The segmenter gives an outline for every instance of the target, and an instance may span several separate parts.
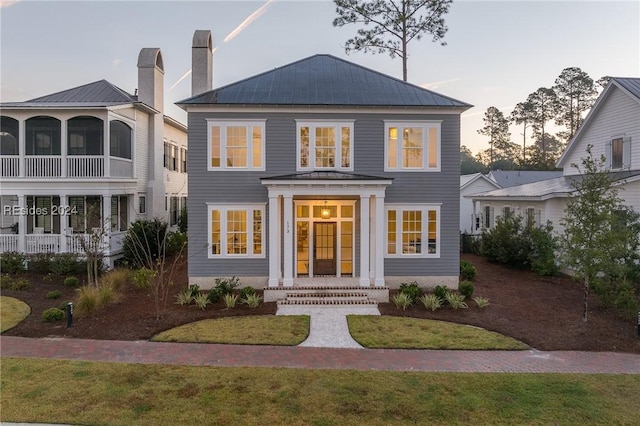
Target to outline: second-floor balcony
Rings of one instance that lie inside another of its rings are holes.
[[[32,155],[24,156],[2,155],[0,159],[0,177],[9,178],[23,177],[28,178],[101,178],[118,177],[133,178],[133,164],[132,160],[122,158],[99,155],[73,156],[49,155]]]

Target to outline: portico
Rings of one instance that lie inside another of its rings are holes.
[[[384,271],[384,201],[386,187],[392,183],[391,179],[336,172],[314,172],[261,179],[263,184],[268,188],[268,207],[269,287],[290,287],[297,283],[309,284],[330,277],[365,287],[373,286],[380,287],[385,286]]]

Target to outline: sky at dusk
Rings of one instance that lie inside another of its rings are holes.
[[[2,1],[0,11],[0,98],[3,102],[22,101],[104,79],[130,93],[137,88],[137,60],[141,47],[159,47],[163,53],[165,72],[165,114],[186,123],[186,113],[173,104],[190,96],[191,41],[195,30],[211,30],[214,38],[214,87],[219,87],[318,53],[330,54],[398,78],[402,76],[401,59],[390,59],[388,54],[345,53],[342,45],[359,27],[334,28],[335,7],[332,1],[151,1]],[[515,105],[540,87],[550,87],[564,68],[579,67],[595,80],[603,76],[640,77],[640,1],[499,1],[455,0],[445,19],[449,29],[445,37],[446,46],[431,42],[429,35],[409,45],[409,82],[474,105],[462,115],[461,143],[475,152],[488,147],[488,138],[477,134],[487,107],[496,106],[508,116]],[[522,143],[521,127],[512,127],[512,140]]]

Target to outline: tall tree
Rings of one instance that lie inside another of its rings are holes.
[[[556,116],[558,109],[558,99],[553,89],[541,87],[529,95],[526,102],[530,107],[532,129],[535,137],[541,142],[542,158],[543,163],[547,163],[547,153],[545,136],[545,124]]]
[[[478,172],[485,173],[486,169],[483,163],[477,160],[473,155],[470,149],[463,144],[460,149],[461,165],[461,170],[460,172],[462,175],[467,174],[480,173]]]
[[[536,136],[535,142],[527,147],[528,161],[525,163],[527,168],[535,170],[556,170],[555,163],[562,153],[565,146],[559,139],[545,132],[544,137],[541,137]]]
[[[433,42],[440,41],[441,45],[446,45],[443,39],[448,29],[445,24],[443,15],[448,13],[452,0],[334,0],[338,17],[334,19],[333,25],[339,27],[349,24],[364,24],[365,28],[358,29],[356,36],[346,41],[345,50],[347,54],[353,51],[360,51],[378,53],[389,53],[392,58],[401,57],[403,66],[403,80],[407,81],[408,46],[411,41],[420,39],[426,34],[431,34]]]
[[[477,130],[478,133],[489,137],[489,166],[492,167],[499,161],[502,165],[515,163],[519,154],[519,150],[517,145],[511,142],[511,135],[509,131],[509,121],[498,108],[491,106],[487,110],[483,119],[484,123],[484,128]]]
[[[638,252],[638,215],[624,206],[612,179],[606,172],[604,156],[593,158],[590,144],[587,148],[588,156],[582,159],[582,166],[574,165],[583,177],[572,182],[574,190],[569,199],[563,220],[564,232],[562,237],[563,257],[566,264],[584,284],[583,312],[583,320],[588,321],[588,301],[589,291],[596,283],[597,278],[612,271],[619,272],[619,264],[626,261],[629,256]],[[619,222],[620,212],[634,223],[621,225]]]
[[[608,84],[611,80],[611,77],[609,76],[604,76],[599,79],[596,82],[597,85],[600,86],[600,89],[604,89]]]
[[[533,120],[532,105],[526,102],[521,102],[516,105],[509,118],[510,122],[518,125],[521,124],[523,125],[523,132],[522,159],[521,163],[524,165],[526,162],[526,131],[527,127],[530,127]]]
[[[593,79],[588,74],[577,67],[571,67],[564,69],[556,80],[553,89],[558,99],[558,109],[555,121],[557,125],[566,126],[566,131],[558,133],[567,143],[571,139],[583,121],[583,113],[592,107],[595,101],[597,93]]]

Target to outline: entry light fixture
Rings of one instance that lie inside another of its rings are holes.
[[[321,215],[322,219],[326,219],[330,218],[331,214],[329,207],[327,206],[327,202],[325,199],[324,204],[324,206],[321,211]]]

